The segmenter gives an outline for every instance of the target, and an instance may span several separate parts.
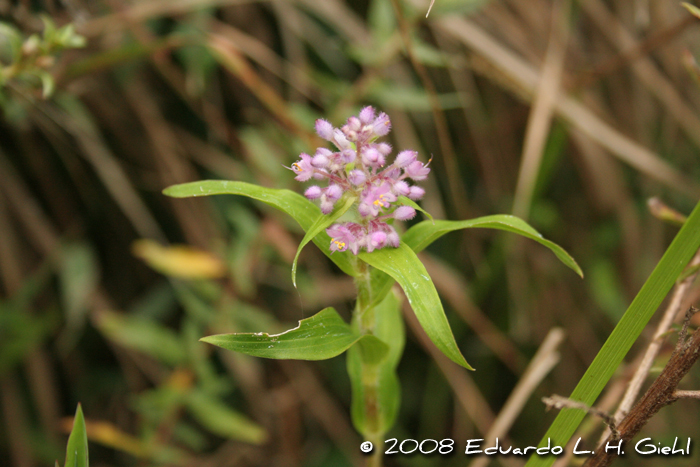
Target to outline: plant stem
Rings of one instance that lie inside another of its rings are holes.
[[[370,365],[362,361],[362,381],[364,398],[363,403],[367,423],[364,434],[375,447],[367,462],[367,467],[382,467],[383,445],[381,423],[380,419],[378,395],[379,374],[375,365]],[[362,334],[375,334],[375,311],[371,303],[370,265],[358,259],[357,268],[359,272],[355,280],[358,292],[358,297],[355,312],[355,318]]]

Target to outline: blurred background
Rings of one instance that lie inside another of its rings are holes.
[[[239,180],[302,192],[285,166],[324,143],[313,134],[314,119],[325,118],[338,125],[368,103],[389,114],[394,127],[389,139],[397,150],[416,149],[424,162],[433,156],[423,207],[438,219],[463,219],[497,213],[515,213],[574,255],[586,274],[583,281],[540,245],[492,230],[470,230],[444,236],[421,255],[437,287],[463,354],[477,370],[470,373],[443,359],[424,339],[407,308],[407,347],[398,370],[404,395],[398,422],[388,436],[403,439],[483,438],[548,333],[556,327],[566,332],[558,363],[528,395],[505,439],[515,446],[536,445],[555,416],[539,400],[548,394],[569,394],[677,231],[677,227],[659,218],[660,202],[687,215],[700,195],[700,101],[694,57],[700,54],[700,22],[674,0],[436,0],[427,20],[428,0],[6,0],[1,2],[0,241],[0,466],[33,467],[62,462],[72,414],[81,402],[88,424],[91,466],[242,466],[361,466],[360,439],[349,419],[349,385],[344,356],[317,363],[252,359],[197,342],[201,336],[223,332],[282,331],[329,305],[349,319],[355,287],[312,244],[303,250],[296,291],[290,280],[291,261],[303,233],[290,217],[258,203],[234,196],[190,200],[166,198],[160,191],[171,184],[212,178]],[[663,410],[642,432],[663,443],[700,433],[697,403],[685,401]],[[460,456],[391,456],[388,466],[458,466],[472,461]],[[626,457],[618,465],[697,465],[699,453],[688,457]],[[599,403],[611,411],[634,367],[622,366]],[[593,444],[604,427],[599,420],[588,420],[580,432]],[[491,465],[524,466],[520,457],[493,457]],[[631,363],[649,342],[651,331],[644,333],[628,358]],[[683,388],[700,388],[700,374],[693,370]],[[673,348],[668,343],[659,358],[661,367]]]

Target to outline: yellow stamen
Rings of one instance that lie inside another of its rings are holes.
[[[296,162],[292,164],[292,167],[296,169],[298,172],[302,172],[303,171],[301,166],[297,163]]]
[[[385,203],[384,200],[385,195],[381,194],[378,199],[377,199],[372,203],[376,206],[386,207],[390,204],[389,203]]]
[[[346,245],[345,242],[340,241],[333,238],[332,243],[335,243],[338,247],[340,249],[344,249]]]

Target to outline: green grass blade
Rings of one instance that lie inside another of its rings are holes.
[[[299,245],[292,265],[292,281],[294,286],[296,287],[296,272],[298,260],[301,251],[305,245],[332,224],[346,212],[354,203],[357,197],[349,196],[340,200],[333,211],[328,215],[319,214],[319,216],[316,220],[306,231],[306,233]],[[325,245],[325,250],[329,251],[330,242]]]
[[[206,180],[170,186],[163,191],[165,195],[177,198],[197,197],[227,194],[245,196],[260,201],[284,212],[294,218],[304,231],[308,231],[322,214],[319,208],[303,196],[290,190],[268,188],[244,182],[216,180]],[[350,252],[335,252],[332,256],[329,247],[331,238],[322,230],[313,238],[313,242],[344,272],[353,277],[357,274],[354,268]]]
[[[700,203],[698,203],[677,235],[591,364],[570,396],[572,400],[580,401],[589,406],[593,404],[617,368],[677,279],[700,246]],[[540,445],[544,445],[549,437],[553,445],[565,446],[586,414],[583,410],[565,409],[560,412],[543,438]],[[534,455],[529,460],[526,467],[548,467],[557,459],[551,456],[543,457]]]
[[[473,369],[465,360],[456,343],[436,289],[424,266],[411,248],[402,242],[398,248],[383,248],[370,253],[362,252],[359,256],[363,261],[387,274],[397,281],[404,291],[421,325],[435,345],[448,357],[456,363],[468,369]]]
[[[89,467],[88,452],[88,444],[86,427],[81,405],[78,405],[73,423],[73,427],[69,438],[66,450],[66,456],[65,467]]]
[[[361,335],[344,322],[335,310],[329,307],[309,318],[300,321],[298,326],[280,334],[271,335],[267,333],[244,333],[213,335],[200,340],[230,350],[258,357],[277,359],[322,360],[331,358],[339,355],[361,339],[368,339],[376,341],[371,344],[376,353],[378,347],[384,347],[384,352],[388,351],[387,346],[374,336],[368,335]]]
[[[259,445],[265,442],[268,438],[266,431],[260,426],[243,415],[233,410],[227,405],[216,398],[199,390],[193,390],[185,397],[185,402],[190,413],[197,421],[213,433],[226,438]]]

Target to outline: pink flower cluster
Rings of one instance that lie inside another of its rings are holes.
[[[316,121],[316,132],[323,139],[333,143],[337,151],[319,147],[313,156],[302,153],[299,160],[289,168],[294,171],[296,180],[304,182],[310,180],[328,180],[328,186],[312,185],[304,193],[309,200],[319,200],[321,211],[325,214],[332,212],[335,204],[346,192],[358,198],[358,222],[336,223],[326,230],[331,239],[330,248],[332,252],[349,250],[356,254],[363,248],[369,252],[386,246],[399,247],[399,237],[395,229],[387,223],[388,219],[406,220],[414,217],[416,213],[413,207],[402,205],[392,208],[392,203],[396,203],[400,195],[415,200],[422,198],[425,192],[423,188],[409,184],[407,180],[419,181],[425,179],[430,171],[427,165],[417,160],[417,151],[406,150],[399,153],[392,164],[386,165],[386,159],[392,150],[392,146],[384,142],[375,142],[378,138],[387,135],[392,127],[389,118],[384,112],[375,115],[375,110],[369,106],[362,109],[357,117],[351,116],[341,128],[334,128],[328,121],[321,119]]]

